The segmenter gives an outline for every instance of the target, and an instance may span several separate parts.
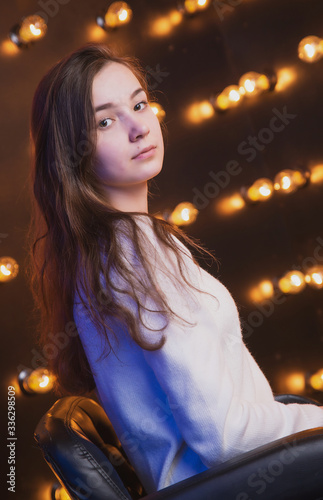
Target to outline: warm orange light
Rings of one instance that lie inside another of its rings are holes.
[[[308,175],[298,170],[287,169],[280,172],[275,176],[274,183],[274,189],[279,190],[284,193],[290,193],[297,190],[300,187],[306,184],[309,175]]]
[[[18,35],[20,39],[23,43],[28,43],[40,39],[44,37],[47,31],[47,25],[45,21],[41,16],[37,15],[32,15],[24,18],[21,24]]]
[[[295,372],[286,376],[286,378],[284,381],[285,390],[290,393],[299,394],[303,393],[305,389],[306,383],[305,377],[304,373],[300,372]]]
[[[268,199],[273,195],[274,189],[273,184],[271,180],[266,178],[260,178],[253,183],[251,187],[249,187],[246,193],[247,199],[254,202],[262,201]]]
[[[132,15],[132,11],[130,7],[126,2],[119,1],[117,2],[113,2],[108,9],[106,13],[104,18],[105,24],[108,28],[115,28],[127,23],[131,21]]]
[[[67,491],[63,486],[59,485],[54,485],[52,488],[52,498],[55,500],[71,500],[71,498]]]
[[[45,393],[50,391],[54,387],[55,378],[49,371],[49,370],[43,367],[41,367],[34,370],[24,370],[20,373],[18,378],[21,389],[26,393],[30,394],[39,393]]]
[[[249,294],[250,297],[253,302],[261,302],[267,299],[272,297],[274,293],[274,288],[273,283],[269,280],[264,280],[257,286],[252,289]]]
[[[1,43],[1,53],[5,55],[12,56],[17,54],[21,52],[20,51],[17,45],[10,40],[3,40]]]
[[[210,0],[185,0],[184,3],[184,8],[187,13],[192,14],[198,11],[206,9],[209,5],[210,4]]]
[[[165,111],[159,103],[155,102],[151,102],[150,105],[151,108],[155,115],[158,117],[159,121],[162,121],[165,117],[166,114]]]
[[[216,211],[220,214],[226,216],[226,215],[230,215],[245,207],[246,204],[244,200],[241,195],[237,193],[229,197],[226,197],[222,199],[217,203],[216,207]]]
[[[218,110],[223,111],[227,110],[227,109],[235,107],[240,103],[241,99],[241,95],[239,87],[236,85],[231,85],[227,87],[218,95],[215,100],[215,106]]]
[[[5,282],[10,281],[16,277],[18,273],[19,269],[19,266],[15,259],[14,259],[10,257],[6,256],[0,258],[0,282]]]
[[[323,391],[323,369],[321,369],[319,370],[309,378],[309,383],[313,389]]]
[[[317,265],[319,266],[314,266],[308,270],[306,275],[305,278],[306,283],[310,285],[310,286],[314,288],[319,289],[323,288],[323,266]]]
[[[262,93],[270,88],[270,80],[266,75],[255,72],[248,72],[241,77],[239,81],[239,86],[243,90],[239,92],[248,97],[257,95]]]
[[[279,289],[284,293],[289,294],[294,294],[298,293],[304,289],[306,285],[305,277],[303,273],[297,270],[288,272],[279,280],[278,285]]]
[[[310,179],[311,183],[319,183],[323,182],[323,164],[319,164],[310,168]]]
[[[301,40],[298,47],[298,55],[301,60],[308,63],[312,63],[317,61],[322,58],[323,54],[323,40],[316,36],[308,36]]]
[[[198,102],[191,105],[188,109],[186,113],[187,120],[193,123],[199,123],[206,119],[212,117],[215,113],[214,109],[210,102],[206,100],[200,102]]]
[[[106,37],[107,33],[103,30],[102,31],[101,27],[94,23],[92,23],[88,26],[87,30],[87,34],[88,38],[89,39],[93,41],[100,41],[104,39]]]
[[[282,68],[278,70],[277,69],[276,75],[277,73],[277,82],[275,88],[275,92],[280,92],[286,90],[290,85],[296,81],[297,75],[296,71],[294,68],[290,67],[291,68]]]
[[[199,212],[193,204],[189,202],[182,202],[176,206],[174,210],[171,214],[169,220],[172,223],[178,225],[188,225],[193,223],[196,219]]]

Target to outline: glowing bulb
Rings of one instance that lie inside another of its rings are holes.
[[[31,370],[23,370],[19,375],[18,379],[20,387],[25,394],[45,393],[50,391],[54,387],[55,377],[46,368],[40,367],[33,371]]]
[[[314,288],[319,289],[323,288],[323,266],[315,266],[308,270],[306,276],[305,275],[305,280],[310,286]]]
[[[306,62],[310,63],[318,61],[322,57],[323,53],[323,40],[318,37],[314,36],[308,36],[301,40],[298,47],[298,55],[300,59]]]
[[[261,178],[254,182],[254,184],[250,187],[248,189],[246,195],[248,200],[255,202],[264,200],[268,199],[272,196],[274,189],[274,188],[273,184],[271,180],[266,178]]]
[[[247,96],[254,96],[259,94],[265,91],[270,89],[270,82],[269,78],[265,75],[254,72],[248,72],[240,78],[239,82],[240,92]]]
[[[184,3],[184,9],[188,14],[192,14],[198,11],[204,10],[205,9],[209,6],[210,2],[210,0],[185,0]]]
[[[274,287],[272,282],[268,280],[264,280],[256,287],[251,290],[249,295],[250,295],[251,300],[255,302],[261,302],[273,296],[274,292]]]
[[[18,34],[19,40],[24,44],[37,40],[44,37],[47,31],[47,26],[45,20],[41,16],[37,15],[32,15],[24,18],[20,26]]]
[[[318,183],[323,182],[323,165],[321,164],[322,165],[317,165],[310,168],[310,179],[311,183]]]
[[[113,2],[108,9],[104,17],[104,22],[106,27],[111,28],[115,28],[119,26],[127,23],[131,21],[132,15],[132,11],[129,5],[125,2],[120,1],[118,2]]]
[[[305,389],[306,384],[305,377],[304,373],[300,372],[295,372],[290,374],[286,377],[285,382],[286,390],[291,393],[297,394],[302,393]]]
[[[312,387],[313,389],[318,390],[323,390],[323,369],[320,369],[309,378],[309,383]]]
[[[200,123],[200,122],[213,116],[215,112],[213,107],[210,101],[205,100],[197,103],[192,104],[188,109],[186,113],[186,116],[189,121],[193,123]]]
[[[292,192],[296,190],[300,187],[305,185],[310,175],[298,170],[293,170],[287,169],[280,172],[275,176],[274,183],[274,190],[280,190],[283,192],[288,193]]]
[[[162,121],[164,118],[166,114],[164,110],[160,104],[156,102],[152,103],[150,103],[150,106],[155,115],[158,117],[159,121]]]
[[[188,225],[193,223],[196,219],[198,214],[198,210],[196,208],[192,203],[188,202],[182,202],[176,206],[174,210],[171,214],[169,220],[172,223],[178,225]]]
[[[241,95],[239,89],[239,87],[235,85],[232,85],[227,87],[216,97],[215,102],[215,106],[218,110],[223,111],[230,108],[234,107],[238,105],[241,99]]]
[[[289,271],[279,280],[278,285],[279,289],[284,293],[296,294],[303,290],[306,285],[305,277],[304,274],[299,271]]]
[[[241,195],[237,193],[229,197],[226,197],[222,199],[218,202],[216,206],[216,210],[220,215],[224,215],[225,216],[230,215],[245,207],[246,204],[245,201]]]
[[[5,282],[9,281],[13,279],[17,276],[19,269],[19,267],[16,261],[10,257],[5,256],[7,257],[1,257],[0,260],[0,282]]]

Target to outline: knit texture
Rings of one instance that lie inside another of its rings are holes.
[[[312,405],[283,404],[275,401],[270,385],[243,341],[238,310],[229,290],[217,279],[193,262],[190,251],[173,235],[175,241],[185,254],[186,276],[197,288],[211,293],[212,297],[188,288],[184,283],[174,284],[167,276],[166,270],[180,277],[177,262],[172,252],[159,242],[149,221],[138,216],[137,223],[147,237],[147,255],[160,290],[165,294],[173,310],[194,325],[188,326],[174,319],[162,333],[167,337],[164,346],[156,351],[143,350],[131,338],[124,326],[112,319],[107,319],[115,334],[110,340],[114,351],[107,356],[101,356],[106,348],[106,340],[99,334],[76,296],[74,307],[74,317],[95,381],[99,398],[130,461],[148,494],[194,475],[244,452],[298,431],[323,426],[323,409]],[[163,328],[165,320],[160,313],[145,311],[142,335],[153,342],[159,338],[160,333],[149,330]],[[119,226],[124,258],[134,268],[139,265],[132,242]],[[125,294],[116,292],[116,298],[136,312],[135,303]],[[145,303],[153,310],[155,304],[148,296]],[[120,284],[120,278],[115,274],[112,278]]]

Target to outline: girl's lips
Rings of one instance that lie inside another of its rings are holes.
[[[152,147],[151,149],[140,154],[134,157],[133,159],[143,159],[148,158],[154,155],[156,150],[156,147]]]

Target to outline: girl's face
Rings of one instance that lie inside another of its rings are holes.
[[[97,137],[97,144],[95,169],[101,180],[108,197],[111,190],[115,191],[136,187],[157,175],[161,171],[164,153],[164,144],[160,125],[158,119],[147,102],[147,97],[138,80],[129,68],[122,64],[114,62],[109,62],[94,76],[92,91],[92,97],[95,114]],[[136,157],[142,150],[150,147],[154,148],[148,152]]]

